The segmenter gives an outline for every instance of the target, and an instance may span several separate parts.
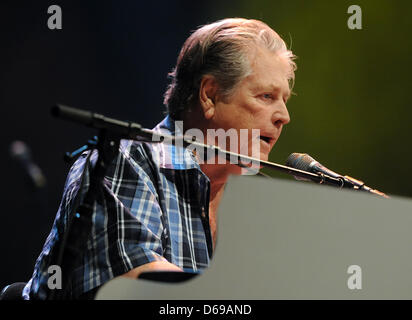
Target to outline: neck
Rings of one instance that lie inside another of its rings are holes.
[[[210,183],[209,215],[209,222],[211,230],[214,248],[216,244],[217,226],[217,215],[218,209],[224,190],[225,184],[226,184],[230,174],[234,171],[233,169],[234,165],[230,164],[217,164],[217,157],[215,160],[215,164],[210,164],[204,163],[199,165],[202,171],[209,179]],[[183,119],[184,123],[184,132],[189,129],[194,128],[200,129],[203,133],[203,137],[207,137],[207,128],[209,127],[204,118],[195,115],[200,113],[195,113]],[[206,140],[201,142],[206,143]]]
[[[211,187],[211,191],[210,195],[212,200],[220,190],[222,190],[228,179],[229,175],[227,165],[219,164],[201,164],[200,167],[201,169],[208,177],[210,181]]]
[[[211,164],[202,164],[200,166],[203,172],[209,177],[210,183],[210,187],[209,212],[209,223],[211,231],[213,245],[214,249],[216,245],[217,231],[217,221],[218,209],[224,190],[225,185],[227,181],[229,174],[227,168],[225,168],[225,165]]]

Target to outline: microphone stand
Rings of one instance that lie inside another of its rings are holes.
[[[224,150],[214,145],[208,145],[194,141],[192,137],[177,137],[170,135],[160,134],[151,130],[143,128],[138,123],[122,121],[91,112],[62,105],[56,105],[50,110],[53,116],[79,123],[99,130],[98,137],[88,141],[86,145],[71,153],[66,153],[66,159],[71,160],[84,151],[90,150],[89,158],[85,165],[85,172],[93,149],[97,149],[98,155],[95,167],[90,171],[90,184],[82,203],[79,198],[84,181],[84,176],[69,217],[67,227],[62,239],[58,239],[57,255],[52,254],[51,263],[60,266],[62,271],[62,291],[53,290],[48,296],[48,300],[71,298],[67,293],[67,288],[70,288],[70,278],[80,257],[86,248],[87,240],[92,228],[92,217],[94,204],[103,186],[106,170],[118,153],[121,139],[127,139],[153,143],[166,143],[182,145],[186,147],[190,145],[197,147],[201,150],[212,150],[214,155],[224,156],[228,161],[236,157],[240,166],[246,167],[239,162],[245,162],[279,171],[322,184],[330,185],[342,188],[349,188],[356,189],[355,184],[348,179],[336,178],[321,174],[317,174],[262,160]]]

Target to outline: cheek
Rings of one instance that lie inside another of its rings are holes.
[[[248,103],[247,103],[244,108],[246,114],[247,113],[250,119],[256,122],[264,123],[270,115],[271,110],[270,112],[271,107],[268,105],[263,103],[256,99],[250,99]]]
[[[267,126],[266,121],[269,116],[267,106],[263,106],[253,97],[248,96],[237,99],[227,104],[222,103],[217,105],[217,112],[214,127],[221,128],[227,130],[232,128],[237,129],[245,129],[262,128]]]
[[[219,127],[225,129],[226,131],[230,129],[246,129],[250,128],[254,118],[251,114],[247,113],[241,108],[239,106],[235,106],[234,108],[227,109],[224,115],[222,115]]]
[[[258,108],[255,104],[249,103],[245,103],[239,106],[238,105],[237,117],[238,115],[238,120],[237,122],[240,127],[239,128],[249,129],[254,128],[259,128],[259,122],[261,122],[262,117],[263,113],[261,109]]]
[[[216,113],[215,115],[213,127],[217,128],[221,128],[226,130],[232,128],[236,128],[236,123],[241,122],[241,120],[242,114],[240,109],[237,105],[233,104],[229,104],[219,103],[216,107]]]

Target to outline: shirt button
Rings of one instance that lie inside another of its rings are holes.
[[[203,206],[202,209],[201,217],[204,219],[206,218],[205,210]]]

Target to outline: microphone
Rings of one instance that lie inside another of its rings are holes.
[[[46,179],[41,170],[32,160],[31,153],[29,148],[24,142],[16,140],[16,141],[12,142],[10,146],[10,154],[12,158],[18,161],[30,178],[31,182],[36,189],[43,188],[46,184]]]
[[[307,154],[293,153],[289,155],[286,161],[286,165],[300,170],[311,172],[317,174],[322,174],[333,177],[339,179],[343,178],[343,176],[329,169],[324,166]],[[297,179],[302,181],[302,177]]]
[[[287,159],[286,165],[296,169],[313,173],[327,176],[342,180],[343,187],[348,187],[356,190],[360,190],[375,194],[386,198],[390,198],[387,195],[380,191],[371,188],[366,186],[364,182],[346,175],[344,176],[337,173],[331,170],[324,166],[313,158],[307,154],[295,153],[291,153]],[[295,179],[300,180],[309,180],[299,177],[295,177]]]

